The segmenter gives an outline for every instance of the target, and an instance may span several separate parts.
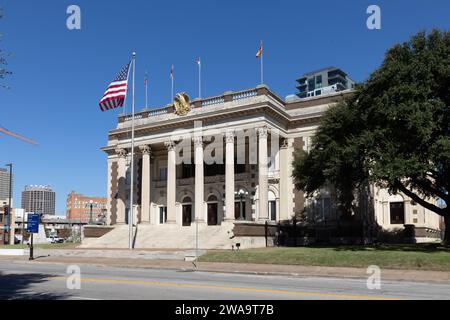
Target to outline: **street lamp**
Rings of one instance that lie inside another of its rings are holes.
[[[240,191],[235,191],[235,195],[239,196],[240,202],[240,215],[239,220],[243,220],[244,219],[243,214],[243,199],[248,196],[248,192],[242,189],[238,190]]]
[[[93,207],[97,207],[97,203],[95,202],[92,199],[88,202],[90,203],[86,206],[89,206],[90,210],[90,214],[89,223],[90,225],[93,224],[93,218],[92,220],[93,211]]]

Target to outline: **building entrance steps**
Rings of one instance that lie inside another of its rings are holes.
[[[135,244],[136,249],[156,248],[179,249],[196,249],[196,225],[194,222],[189,226],[183,226],[171,224],[159,225],[139,224]],[[198,223],[198,247],[201,249],[230,249],[240,240],[233,238],[233,232],[234,224],[231,222],[222,222],[222,224],[213,226],[202,223]],[[128,248],[128,225],[117,225],[113,230],[98,238],[84,238],[81,248]]]

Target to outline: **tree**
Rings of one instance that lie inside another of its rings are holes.
[[[12,73],[5,68],[5,67],[7,64],[5,56],[6,56],[6,54],[0,47],[0,80],[2,80],[8,75]],[[0,20],[3,16],[3,12],[1,8],[0,9]],[[0,83],[0,87],[7,88],[9,88],[7,86]],[[2,35],[0,32],[0,42],[1,40]]]
[[[318,128],[310,153],[302,153],[297,155],[294,162],[294,176],[297,188],[303,190],[310,196],[316,190],[328,182],[334,185],[338,193],[339,204],[345,214],[350,212],[353,199],[353,191],[364,183],[370,182],[386,188],[394,194],[400,191],[424,207],[444,217],[446,227],[445,242],[450,243],[450,80],[450,32],[434,30],[428,34],[421,32],[414,36],[407,42],[396,45],[387,51],[383,63],[366,81],[356,88],[354,94],[327,111]],[[447,205],[443,207],[436,205],[436,199],[440,199]]]

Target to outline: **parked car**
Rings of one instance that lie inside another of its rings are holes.
[[[46,239],[51,243],[64,243],[64,239],[62,238],[60,238],[56,236],[51,236],[48,238]]]

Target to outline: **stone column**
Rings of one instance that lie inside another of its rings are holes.
[[[235,218],[234,212],[235,208],[235,196],[234,165],[234,131],[227,131],[225,135],[226,149],[226,161],[225,184],[225,216],[225,220],[234,220]]]
[[[280,152],[280,164],[279,168],[280,176],[279,184],[280,196],[280,213],[279,211],[280,220],[285,220],[289,219],[289,204],[291,191],[290,193],[289,188],[289,169],[290,165],[288,157],[288,142],[287,138],[283,138],[281,142],[280,149],[279,154]]]
[[[141,217],[140,221],[147,224],[150,223],[150,219],[151,185],[151,174],[150,165],[151,149],[148,145],[144,145],[139,147],[142,154],[142,167],[141,200]]]
[[[117,198],[117,211],[116,224],[125,224],[126,204],[126,161],[127,151],[124,149],[115,149],[116,153],[118,156],[118,173],[117,177],[118,181]]]
[[[167,171],[167,198],[166,196],[167,202],[167,223],[176,223],[176,205],[175,207],[176,201],[176,158],[175,149],[176,145],[174,141],[169,141],[164,144],[168,148]]]
[[[115,194],[112,193],[112,176],[113,174],[112,169],[113,165],[113,161],[108,157],[107,164],[107,202],[106,206],[107,218],[107,225],[111,225],[113,221],[112,212],[112,202],[114,198]],[[115,209],[117,208],[115,205]]]
[[[195,174],[195,219],[199,222],[205,222],[204,211],[204,156],[203,143],[203,139],[200,135],[200,137],[194,137],[193,139],[195,151],[194,150]]]
[[[258,151],[258,158],[259,180],[259,187],[258,185],[259,193],[259,220],[265,221],[269,219],[268,204],[268,157],[267,153],[268,147],[267,142],[268,132],[267,127],[257,128],[258,132],[258,142],[259,146]]]

